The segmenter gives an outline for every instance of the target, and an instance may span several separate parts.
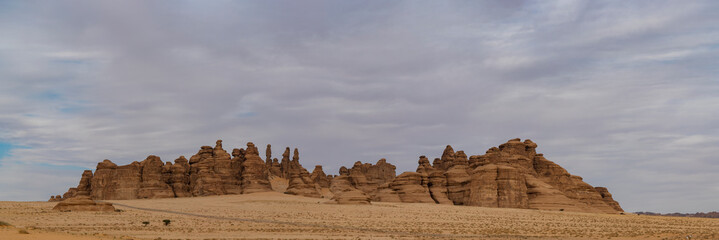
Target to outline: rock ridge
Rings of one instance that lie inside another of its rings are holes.
[[[471,206],[532,209],[602,213],[619,213],[624,211],[606,187],[593,187],[536,151],[537,144],[528,139],[514,138],[496,147],[491,147],[482,155],[468,155],[462,150],[456,151],[448,144],[440,156],[431,162],[426,156],[419,156],[417,171],[397,174],[395,166],[382,159],[373,164],[356,161],[351,168],[341,167],[338,175],[327,175],[318,164],[311,173],[299,163],[299,149],[285,148],[281,160],[272,157],[271,144],[266,145],[264,160],[260,157],[258,148],[250,141],[245,148],[233,149],[231,154],[223,149],[222,140],[218,140],[214,147],[204,146],[188,160],[183,155],[171,162],[163,163],[159,156],[150,155],[143,161],[120,166],[107,159],[98,163],[95,171],[87,170],[83,172],[77,187],[71,188],[64,194],[51,196],[49,201],[63,202],[67,199],[90,203],[86,200],[109,200],[186,197],[233,194],[246,194],[258,192],[275,191],[309,197],[331,197],[339,204],[368,204],[373,201],[462,205]]]

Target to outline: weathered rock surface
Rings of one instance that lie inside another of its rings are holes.
[[[435,203],[430,194],[428,189],[422,185],[422,175],[418,173],[414,172],[404,172],[398,176],[389,184],[389,188],[395,191],[402,202],[411,203]]]
[[[53,210],[65,212],[70,211],[92,211],[109,212],[113,212],[116,210],[111,203],[102,203],[94,201],[88,195],[82,195],[63,200],[54,206]]]
[[[264,161],[259,155],[259,150],[250,141],[245,149],[234,149],[230,155],[223,149],[221,140],[217,141],[215,147],[204,146],[188,160],[182,156],[172,162],[163,163],[159,157],[151,155],[142,161],[119,166],[109,160],[98,163],[96,171],[85,170],[77,187],[71,188],[61,196],[52,196],[49,201],[69,200],[79,197],[100,200],[111,199],[164,198],[232,194],[242,194],[267,191],[275,191],[311,197],[330,197],[341,204],[368,204],[372,201],[448,204],[491,207],[516,208],[605,213],[616,213],[624,211],[605,187],[592,187],[580,177],[572,175],[559,165],[546,159],[543,154],[536,152],[537,144],[529,140],[512,139],[507,142],[487,150],[485,154],[469,156],[463,151],[455,151],[450,145],[446,146],[440,158],[436,158],[431,165],[427,156],[420,156],[416,172],[405,172],[396,177],[396,167],[382,158],[375,164],[356,162],[351,168],[341,167],[338,176],[326,175],[321,166],[317,165],[311,174],[299,162],[299,151],[295,148],[291,159],[289,147],[284,150],[281,161],[272,158],[271,145],[267,145]]]
[[[71,188],[62,196],[53,196],[49,201],[57,201],[78,196],[88,196],[92,199],[101,200],[114,200],[148,198],[166,198],[234,194],[239,194],[266,191],[272,191],[270,183],[270,175],[274,175],[275,182],[286,182],[283,187],[277,187],[283,192],[288,189],[293,193],[306,196],[320,197],[320,193],[308,171],[299,164],[299,157],[296,152],[293,160],[289,162],[289,154],[284,168],[276,159],[269,162],[260,158],[258,150],[251,142],[247,144],[247,150],[234,148],[231,155],[223,149],[222,140],[217,140],[215,147],[202,146],[199,151],[188,160],[182,155],[173,162],[163,163],[159,157],[151,155],[141,162],[133,162],[127,165],[119,166],[108,159],[97,164],[97,168],[94,173],[90,170],[84,171],[77,187]],[[282,175],[294,181],[290,185],[288,180],[275,175]],[[272,151],[268,149],[265,153],[269,160]]]
[[[341,167],[339,172],[340,174],[331,181],[330,190],[333,194],[333,198],[337,203],[342,204],[370,204],[370,197],[366,194],[353,186],[350,180],[349,175],[349,171],[346,167]]]
[[[141,167],[141,176],[142,180],[140,188],[138,191],[138,198],[167,198],[175,196],[170,183],[171,173],[170,166],[166,167],[158,156],[150,155],[145,160],[140,163]]]
[[[314,169],[310,175],[310,177],[314,183],[315,183],[320,186],[318,187],[325,188],[329,188],[332,177],[331,175],[329,176],[325,174],[323,170],[321,165],[316,165]]]
[[[241,174],[243,188],[242,193],[244,194],[258,192],[263,192],[272,191],[268,178],[268,171],[266,163],[260,158],[258,150],[252,142],[247,143],[247,148],[245,152],[245,159],[242,165],[243,167],[242,176]]]
[[[620,207],[619,203],[615,201],[610,193],[606,187],[595,187],[595,190],[600,193],[601,197],[602,195],[602,200],[604,200],[609,206],[618,211],[623,212],[625,211]]]
[[[290,163],[288,171],[289,177],[289,185],[285,193],[289,194],[305,196],[310,197],[314,197],[318,198],[322,196],[320,188],[312,179],[309,172],[299,163],[299,153],[297,148],[295,148],[293,159]]]
[[[347,169],[347,177],[353,187],[372,197],[377,193],[380,186],[393,181],[395,177],[395,166],[386,162],[386,159],[380,159],[376,164],[355,162],[351,169]]]
[[[183,156],[176,159],[174,164],[170,166],[170,180],[172,189],[176,197],[188,197],[193,196],[191,192],[190,183],[190,166],[187,159]]]

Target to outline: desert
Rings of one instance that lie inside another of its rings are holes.
[[[123,200],[111,200],[118,212],[61,212],[51,210],[56,203],[46,202],[0,202],[0,219],[13,224],[14,228],[0,227],[1,239],[234,239],[685,239],[688,235],[695,239],[719,239],[719,223],[716,219],[585,213],[447,205],[426,203],[394,203],[374,202],[368,205],[346,205],[333,203],[330,199],[312,198],[272,192],[249,194],[180,198]],[[25,235],[17,234],[18,229],[26,229],[30,233]],[[164,218],[172,221],[167,227],[163,223]],[[146,226],[142,225],[144,221],[151,222]]]

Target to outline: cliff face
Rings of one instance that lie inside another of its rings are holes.
[[[183,156],[172,162],[163,163],[159,157],[151,155],[142,161],[120,166],[107,159],[99,163],[94,173],[90,170],[84,171],[77,187],[71,188],[62,196],[51,197],[51,201],[59,201],[77,196],[87,196],[96,200],[183,197],[232,194],[244,194],[282,189],[283,193],[322,198],[324,192],[331,192],[337,202],[347,204],[366,204],[373,201],[447,204],[489,207],[516,208],[604,213],[617,213],[623,211],[606,188],[589,186],[581,177],[569,174],[565,169],[536,152],[537,144],[529,140],[512,139],[505,143],[487,150],[485,154],[468,156],[462,151],[456,151],[450,146],[446,146],[440,158],[436,158],[431,165],[428,157],[420,156],[416,172],[407,172],[397,175],[395,166],[382,159],[375,164],[356,162],[351,168],[341,167],[338,176],[326,175],[318,164],[311,174],[299,162],[299,150],[295,149],[290,159],[290,148],[285,148],[281,162],[271,157],[271,146],[267,145],[264,161],[260,156],[257,147],[249,142],[246,149],[233,149],[231,156],[223,149],[221,140],[217,141],[215,147],[204,146],[188,160]],[[284,183],[283,187],[277,187],[276,183]]]

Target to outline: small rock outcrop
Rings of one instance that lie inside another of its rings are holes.
[[[52,209],[63,212],[84,211],[114,212],[116,210],[111,203],[93,201],[89,196],[83,195],[81,196],[76,196],[62,201],[57,204]]]

